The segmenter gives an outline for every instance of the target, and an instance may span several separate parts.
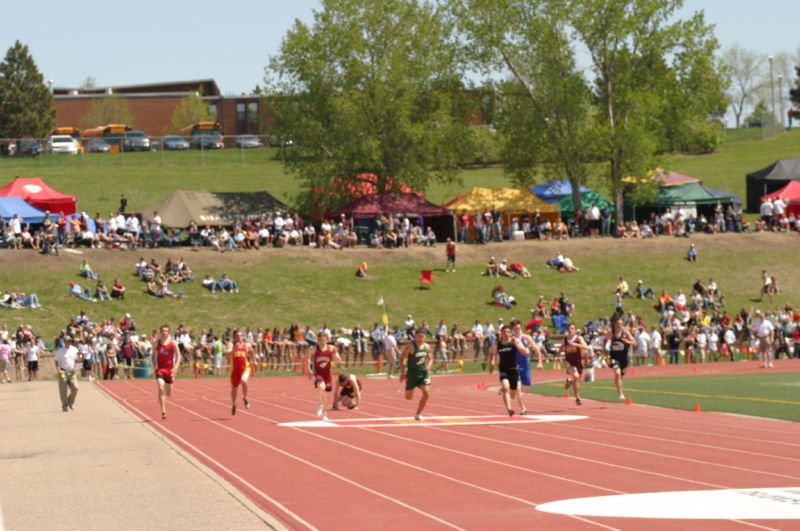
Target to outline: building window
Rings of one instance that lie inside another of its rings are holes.
[[[208,106],[208,112],[212,120],[216,121],[217,119],[217,104],[215,103],[210,103]]]
[[[239,134],[245,133],[247,128],[246,113],[246,104],[242,102],[236,103],[236,133]]]
[[[249,102],[247,105],[247,133],[252,134],[259,134],[259,114],[258,109],[259,107],[258,102]]]

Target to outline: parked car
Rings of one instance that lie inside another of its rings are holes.
[[[63,153],[76,155],[79,151],[79,147],[77,142],[73,137],[66,135],[54,135],[50,137],[49,144],[49,151],[55,154],[59,154]]]
[[[97,138],[93,138],[88,141],[86,145],[86,150],[91,153],[107,153],[111,151],[111,145],[103,139]]]
[[[44,151],[42,144],[38,140],[32,139],[21,139],[16,142],[16,146],[10,146],[14,148],[9,150],[9,154],[28,155],[39,155]]]
[[[122,143],[122,149],[127,152],[134,151],[150,151],[150,138],[142,131],[128,131],[124,133],[124,137]]]
[[[264,147],[264,145],[261,141],[258,136],[254,135],[244,134],[246,135],[238,135],[235,139],[234,143],[235,147],[240,148],[257,148]]]
[[[273,135],[268,138],[268,143],[270,147],[291,147],[294,145],[292,139],[287,137],[281,137]]]
[[[164,150],[187,150],[190,148],[190,144],[183,138],[179,136],[175,135],[169,135],[161,138],[160,142]]]
[[[224,144],[220,135],[196,135],[192,137],[191,143],[191,147],[197,149],[220,149],[224,148]]]

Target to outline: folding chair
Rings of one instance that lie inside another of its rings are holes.
[[[421,288],[425,288],[430,289],[434,278],[432,270],[422,270],[419,279],[421,284]]]

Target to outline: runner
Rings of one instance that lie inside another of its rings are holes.
[[[317,416],[326,421],[329,420],[325,411],[326,397],[326,393],[330,393],[332,389],[331,366],[333,360],[341,364],[342,360],[334,346],[329,344],[330,338],[330,333],[326,330],[322,330],[318,336],[318,342],[312,360],[311,375],[312,373],[315,388],[318,389],[319,402],[316,412]]]
[[[345,407],[349,409],[357,409],[361,402],[361,393],[362,385],[360,380],[353,374],[341,373],[335,383],[334,396],[334,401],[332,409],[339,410],[339,401]]]
[[[181,361],[181,356],[180,351],[176,344],[170,336],[170,327],[166,324],[161,326],[160,330],[160,334],[153,352],[153,364],[156,368],[155,375],[158,386],[158,399],[161,407],[162,419],[166,419],[166,397],[171,396],[171,391],[176,372],[180,365]]]
[[[621,319],[616,319],[612,321],[612,326],[608,331],[606,340],[610,342],[609,351],[609,365],[614,372],[614,378],[619,400],[625,400],[625,396],[623,390],[623,381],[626,370],[629,363],[629,355],[630,349],[636,345],[636,341],[628,329],[624,327],[623,323]]]
[[[569,324],[562,349],[566,363],[567,373],[567,377],[565,385],[565,389],[569,389],[571,385],[575,394],[576,405],[583,405],[580,396],[580,382],[583,371],[583,365],[582,360],[584,352],[589,351],[589,347],[586,343],[582,336],[578,334],[575,324]]]
[[[242,330],[238,328],[235,332],[233,341],[229,343],[226,349],[230,359],[230,367],[231,397],[232,403],[231,414],[236,416],[236,400],[239,386],[241,383],[243,403],[246,409],[250,408],[247,396],[248,387],[247,385],[250,375],[250,363],[253,362],[253,349],[251,345],[244,340]]]
[[[514,339],[520,341],[527,351],[517,350],[517,366],[519,374],[519,383],[517,397],[520,410],[519,414],[523,416],[528,415],[523,396],[526,391],[529,391],[531,384],[531,377],[530,358],[534,351],[537,353],[538,361],[538,365],[541,369],[542,364],[541,351],[531,336],[523,334],[521,322],[515,319],[511,322],[512,328],[512,335]]]
[[[401,359],[400,368],[400,382],[406,379],[405,386],[405,400],[411,400],[415,389],[419,388],[422,394],[415,416],[415,420],[422,421],[422,412],[429,398],[430,377],[429,372],[432,366],[433,358],[425,340],[425,331],[419,328],[415,334],[415,341],[404,348]]]
[[[489,375],[493,372],[496,359],[501,386],[500,394],[509,416],[513,416],[515,412],[511,406],[511,400],[518,396],[517,390],[519,379],[519,371],[517,363],[517,355],[529,355],[529,351],[519,338],[512,336],[512,325],[506,325],[501,328],[500,339],[492,350],[489,360]],[[524,409],[524,403],[520,402],[520,406]]]

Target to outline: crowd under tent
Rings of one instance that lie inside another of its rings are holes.
[[[11,220],[14,215],[18,215],[23,224],[31,224],[42,223],[46,217],[45,212],[32,206],[19,197],[0,197],[0,216],[7,222]],[[51,219],[57,216],[51,214]]]
[[[777,191],[784,187],[791,181],[800,181],[800,158],[779,160],[768,166],[760,170],[747,174],[746,178],[747,200],[747,210],[750,212],[759,212],[762,197]]]
[[[788,184],[779,190],[763,197],[763,199],[769,199],[773,201],[779,197],[783,200],[786,205],[785,212],[787,216],[794,213],[795,217],[800,217],[800,182],[796,181],[790,181]]]
[[[193,222],[199,226],[231,226],[236,220],[261,215],[268,212],[286,212],[289,207],[266,191],[252,192],[213,192],[177,190],[160,202],[145,209],[141,212],[143,219],[151,219],[157,212],[165,228],[186,228]]]

